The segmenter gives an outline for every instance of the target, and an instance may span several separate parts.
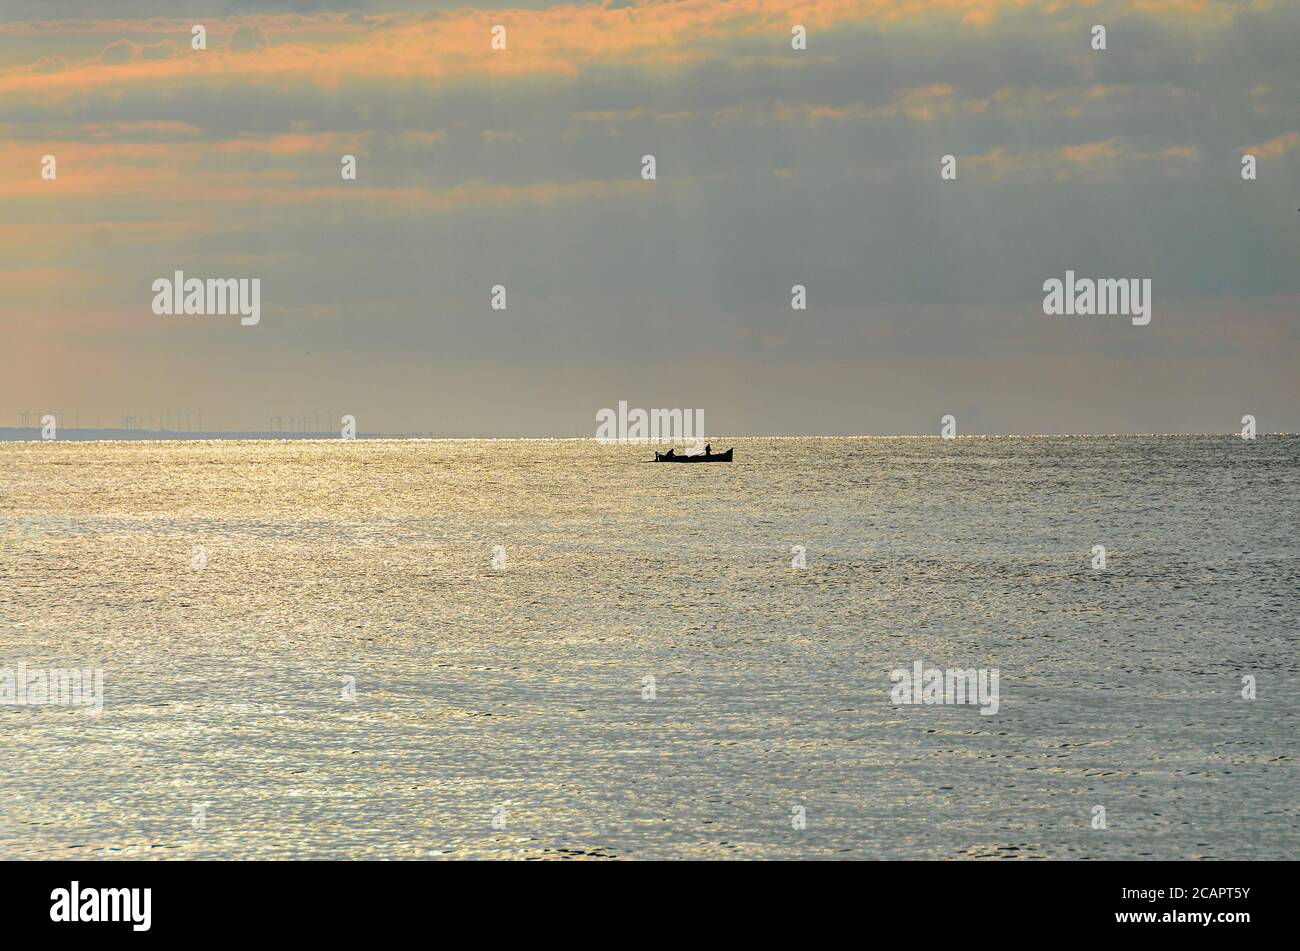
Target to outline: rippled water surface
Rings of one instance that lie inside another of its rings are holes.
[[[651,451],[575,441],[466,441],[27,443],[0,444],[0,667],[103,667],[104,710],[0,705],[0,856],[29,858],[388,857],[1242,858],[1300,856],[1297,698],[1300,632],[1300,439],[1272,436],[1249,442],[1229,437],[737,440],[734,465],[644,465]],[[889,671],[914,663],[1000,670],[1000,711],[891,703]],[[1107,570],[1089,567],[1095,544],[1107,546]],[[1241,698],[1244,675],[1256,677],[1258,700]],[[1107,829],[1090,828],[1094,805],[1105,806]],[[791,568],[793,545],[806,547],[807,568]],[[505,546],[505,569],[491,567],[495,545]],[[203,545],[208,566],[193,568],[194,545]]]

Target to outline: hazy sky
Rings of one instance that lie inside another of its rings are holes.
[[[1092,3],[1020,0],[620,0],[580,5],[528,2],[490,11],[449,3],[240,0],[5,0],[0,22],[0,425],[16,425],[20,409],[80,411],[82,424],[179,409],[202,412],[209,427],[262,428],[270,416],[352,412],[361,430],[497,435],[594,435],[597,410],[617,406],[703,408],[709,433],[935,433],[948,412],[962,433],[1234,431],[1249,412],[1263,431],[1300,430],[1300,3],[1139,0]],[[178,270],[192,277],[260,277],[262,319],[154,316],[151,283]],[[1093,278],[1150,278],[1153,319],[1044,316],[1042,282],[1070,271]],[[791,310],[791,285],[807,285],[808,310]],[[1243,153],[1258,156],[1258,181],[1242,181]],[[1107,50],[1091,49],[1092,24],[1107,26]],[[942,155],[956,156],[957,180],[940,180]],[[207,27],[207,50],[190,49],[193,24]],[[357,156],[357,181],[341,178],[342,155]],[[807,50],[791,49],[792,25],[807,27]],[[507,27],[507,49],[490,48],[493,24]],[[507,288],[507,310],[488,306],[495,284]],[[656,156],[657,181],[641,179],[644,154]],[[57,179],[41,179],[43,155],[56,156]]]

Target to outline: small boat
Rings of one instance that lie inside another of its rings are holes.
[[[654,462],[679,463],[732,462],[733,449],[729,449],[724,452],[708,454],[702,453],[691,455],[677,455],[674,450],[672,455],[656,452]]]

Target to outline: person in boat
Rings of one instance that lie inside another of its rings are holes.
[[[706,443],[705,452],[705,456],[711,455],[711,445]]]
[[[664,458],[675,458],[675,450],[671,447],[667,452],[663,454]]]

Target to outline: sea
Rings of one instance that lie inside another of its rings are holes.
[[[601,446],[593,440],[369,439],[7,442],[0,448],[0,857],[13,859],[1294,859],[1300,856],[1300,607],[1300,437],[1262,434],[1253,441],[1231,436],[713,438],[714,450],[735,447],[733,464],[653,465],[653,446]],[[996,687],[996,703],[902,689],[900,673],[977,671]],[[83,695],[40,688],[70,669],[87,672]]]

